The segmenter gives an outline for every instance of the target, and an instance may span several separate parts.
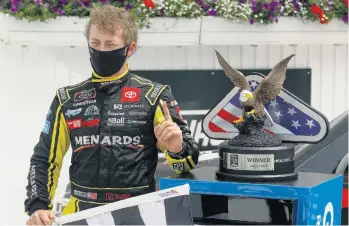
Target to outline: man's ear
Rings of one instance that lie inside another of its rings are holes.
[[[127,54],[128,58],[129,57],[133,55],[136,49],[136,43],[134,42],[132,42],[129,46]]]

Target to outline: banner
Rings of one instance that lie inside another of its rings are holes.
[[[194,225],[192,217],[189,192],[190,188],[188,184],[180,186],[155,192],[131,198],[108,204],[61,217],[57,217],[54,224],[58,226],[63,225]]]
[[[269,116],[271,123],[265,125],[263,130],[276,135],[283,141],[302,143],[316,143],[326,138],[329,131],[329,123],[325,116],[283,88],[276,98],[264,104],[265,111]],[[238,135],[239,131],[231,124],[242,115],[243,110],[240,101],[240,91],[236,86],[206,115],[203,121],[203,129],[205,134],[209,137],[215,139],[230,139]],[[264,78],[259,75],[250,75],[245,77],[250,85],[252,93],[257,88]]]
[[[191,134],[198,144],[200,148],[200,151],[207,151],[217,149],[217,147],[223,140],[212,139],[205,135],[202,125],[204,116],[208,113],[208,110],[181,110],[181,114],[184,120],[187,124],[191,132]]]

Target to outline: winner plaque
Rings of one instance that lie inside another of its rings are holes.
[[[290,93],[283,89],[283,84],[286,78],[287,64],[295,56],[293,54],[280,61],[266,77],[259,74],[250,75],[246,77],[227,63],[220,53],[216,51],[217,58],[226,75],[236,87],[213,109],[205,117],[203,123],[203,129],[206,135],[212,139],[226,140],[219,145],[219,151],[220,163],[216,175],[218,179],[227,180],[266,181],[297,179],[297,173],[294,169],[295,143],[315,143],[325,138],[328,133],[329,124],[326,117]]]

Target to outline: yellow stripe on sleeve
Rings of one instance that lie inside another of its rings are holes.
[[[52,208],[52,203],[55,193],[57,186],[60,173],[62,167],[63,159],[70,145],[70,140],[69,131],[62,112],[62,108],[60,105],[57,110],[53,129],[52,134],[51,146],[50,151],[49,161],[48,178],[48,182],[47,187],[51,203],[49,207]]]

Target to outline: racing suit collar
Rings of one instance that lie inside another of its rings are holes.
[[[127,63],[125,72],[119,75],[115,75],[107,77],[103,77],[99,76],[93,69],[93,75],[92,82],[106,82],[118,80],[124,78],[129,72],[129,66]]]

